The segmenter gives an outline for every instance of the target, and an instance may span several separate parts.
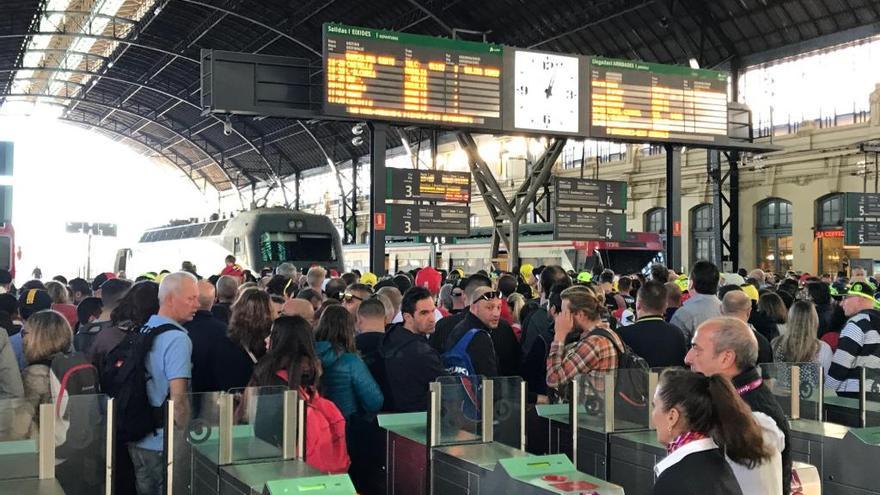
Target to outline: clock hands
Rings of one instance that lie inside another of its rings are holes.
[[[546,98],[550,98],[552,95],[552,91],[556,76],[556,71],[554,71],[549,84],[547,88],[544,90]]]

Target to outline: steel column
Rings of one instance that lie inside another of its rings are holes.
[[[384,221],[377,229],[377,217],[380,213],[384,217],[386,209],[385,205],[386,199],[386,177],[385,165],[388,125],[380,123],[370,123],[370,160],[371,174],[370,197],[370,211],[372,222],[370,238],[370,271],[378,276],[384,275],[386,271],[385,266],[385,230]]]
[[[681,221],[681,149],[670,144],[664,144],[666,156],[666,229],[669,234],[666,246],[666,262],[669,267],[680,273],[682,272],[682,260],[681,253],[682,249],[681,234],[674,236],[676,223],[680,230]]]
[[[712,186],[712,200],[713,208],[712,212],[713,226],[713,255],[711,260],[719,269],[723,271],[723,256],[725,249],[724,230],[725,226],[724,221],[724,206],[722,186],[723,186],[723,180],[721,170],[721,159],[719,150],[708,149],[706,153],[707,155],[707,170]]]

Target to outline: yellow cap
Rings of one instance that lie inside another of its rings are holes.
[[[750,299],[754,301],[758,301],[759,297],[759,293],[757,289],[751,284],[746,284],[742,286],[743,292],[748,295]]]
[[[532,274],[532,272],[534,268],[532,264],[526,263],[520,267],[520,275],[524,278],[522,279],[528,280]]]
[[[360,283],[366,284],[371,286],[376,284],[378,280],[376,275],[371,272],[366,272],[361,275],[360,279]]]

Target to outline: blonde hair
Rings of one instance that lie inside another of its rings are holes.
[[[819,322],[818,315],[812,302],[802,300],[798,300],[791,307],[788,314],[787,330],[785,334],[773,340],[774,350],[779,350],[780,358],[784,358],[786,362],[799,363],[813,361],[819,349],[819,339],[817,339]]]
[[[70,347],[72,339],[72,330],[66,319],[59,313],[53,310],[45,310],[33,313],[24,324],[23,335],[23,350],[27,363],[34,363],[45,359],[57,353],[67,351]]]
[[[69,295],[66,287],[58,281],[49,281],[45,283],[46,289],[52,300],[53,304],[65,304],[69,302]]]
[[[588,319],[594,321],[600,319],[602,312],[602,303],[592,290],[582,286],[573,286],[564,290],[560,295],[561,299],[569,301],[569,308],[572,313],[582,312]]]
[[[521,294],[514,292],[508,296],[508,302],[514,323],[520,323],[520,313],[522,309],[526,304],[524,296]]]

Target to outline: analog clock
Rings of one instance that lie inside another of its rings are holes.
[[[579,126],[578,118],[579,100],[579,61],[577,57],[519,50],[515,52],[514,65],[514,124],[516,128],[541,131],[577,133]]]

